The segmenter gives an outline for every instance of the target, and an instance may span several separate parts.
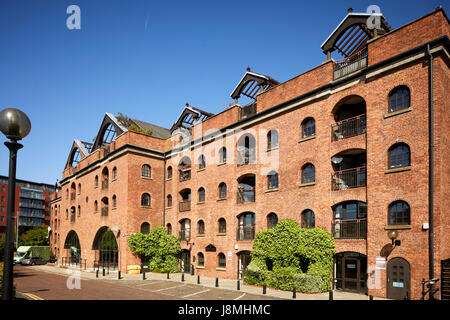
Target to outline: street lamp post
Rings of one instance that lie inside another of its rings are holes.
[[[6,238],[4,260],[2,295],[2,300],[13,300],[13,223],[15,204],[15,188],[17,151],[24,146],[17,142],[28,135],[31,129],[31,124],[29,118],[20,110],[12,108],[8,108],[0,111],[0,131],[10,140],[4,143],[10,152],[9,167],[8,190]]]

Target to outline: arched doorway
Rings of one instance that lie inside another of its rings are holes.
[[[180,268],[181,272],[185,272],[186,273],[190,272],[190,250],[184,249],[181,251],[180,262]]]
[[[65,255],[62,262],[64,264],[76,264],[80,263],[81,259],[81,248],[79,240],[77,233],[73,230],[71,230],[67,235],[64,243]]]
[[[334,271],[335,289],[338,290],[353,292],[367,294],[367,288],[366,284],[367,278],[367,256],[356,252],[344,252],[336,254],[335,259],[335,267]]]
[[[391,299],[395,299],[402,300],[410,297],[410,265],[405,259],[397,257],[390,260],[387,265],[387,298]]]
[[[244,275],[244,273],[246,270],[251,261],[251,252],[249,251],[241,251],[237,253],[238,259],[238,278],[239,280],[243,279]]]
[[[95,250],[95,255],[94,268],[98,268],[103,267],[111,269],[117,269],[118,263],[118,247],[116,239],[114,234],[112,230],[105,226],[98,230],[94,239],[92,250]]]

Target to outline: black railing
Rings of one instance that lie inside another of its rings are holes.
[[[247,189],[242,189],[238,190],[237,195],[237,203],[239,204],[244,203],[255,202],[255,188],[245,188]]]
[[[75,222],[75,221],[76,217],[75,219],[75,214],[71,214],[70,221],[71,222]]]
[[[180,212],[189,211],[191,208],[191,201],[189,200],[187,201],[180,201],[179,204],[179,210]]]
[[[108,207],[103,207],[101,210],[101,216],[108,216]]]
[[[79,257],[75,256],[70,256],[72,257],[62,257],[61,262],[62,265],[65,266],[73,266],[78,267],[78,265],[80,269],[82,269],[86,270],[87,263],[87,259],[83,259]]]
[[[357,116],[342,120],[331,126],[332,141],[337,141],[341,140],[355,136],[360,135],[366,132],[366,115],[362,114]]]
[[[248,163],[254,163],[255,161],[255,149],[253,148],[249,149],[247,149],[238,151],[237,154],[237,164],[238,166],[250,164]]]
[[[103,180],[102,183],[102,189],[108,189],[108,180]]]
[[[333,191],[338,190],[343,190],[351,188],[366,187],[366,167],[359,167],[357,168],[348,169],[334,172],[331,176],[331,187]]]
[[[192,179],[191,178],[191,170],[182,170],[184,171],[180,171],[179,180],[180,182],[188,180]]]
[[[237,240],[240,241],[249,241],[254,240],[255,236],[255,226],[251,225],[253,226],[239,226],[237,230]]]
[[[351,220],[336,220],[332,222],[332,232],[335,239],[367,239],[367,219],[353,219]]]
[[[94,269],[98,269],[102,268],[110,270],[110,269],[114,270],[117,269],[118,265],[118,262],[116,261],[104,261],[94,260]]]
[[[367,61],[368,53],[367,49],[360,51],[353,55],[342,60],[337,61],[334,63],[333,72],[334,80],[338,79],[347,75],[354,72],[364,68],[367,66]]]

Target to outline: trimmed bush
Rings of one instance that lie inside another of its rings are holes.
[[[335,250],[334,239],[326,230],[321,228],[307,229],[301,228],[295,220],[281,220],[274,228],[260,231],[256,236],[251,254],[252,260],[244,275],[244,282],[248,284],[263,285],[284,290],[292,290],[294,286],[297,291],[311,293],[329,291],[331,287],[333,260]]]

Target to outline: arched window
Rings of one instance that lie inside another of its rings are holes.
[[[402,201],[395,201],[389,205],[388,220],[388,224],[391,225],[410,225],[410,208],[408,204],[406,202]]]
[[[275,213],[271,212],[273,213],[269,213],[267,217],[267,228],[270,229],[276,226],[278,222],[278,217]]]
[[[267,177],[267,188],[270,189],[277,189],[278,187],[278,176],[277,172],[273,171],[269,173]]]
[[[237,146],[237,164],[240,165],[246,165],[250,163],[255,163],[256,159],[256,140],[253,135],[249,134],[245,134],[239,138]]]
[[[98,212],[98,203],[96,199],[94,202],[94,211],[95,213]]]
[[[302,128],[302,138],[305,138],[316,135],[315,134],[315,120],[312,118],[307,118],[302,122],[301,126]]]
[[[167,169],[167,179],[172,179],[172,168],[170,165]]]
[[[167,195],[167,206],[168,208],[172,207],[172,197],[169,193],[169,195]]]
[[[179,180],[180,182],[188,180],[192,179],[191,178],[191,161],[189,157],[186,156],[181,159],[181,160],[178,167],[179,173]]]
[[[197,255],[197,265],[200,266],[204,266],[204,254],[200,252]]]
[[[410,107],[410,92],[407,86],[400,86],[395,88],[394,88],[389,95],[389,112],[394,112],[400,110],[405,109]]]
[[[150,232],[150,224],[146,222],[143,222],[141,225],[141,233],[144,234],[149,234]]]
[[[98,181],[99,183],[98,176],[95,176],[95,188],[99,187],[98,186]]]
[[[117,169],[115,166],[112,171],[112,180],[116,180],[117,178]]]
[[[225,147],[222,147],[219,151],[219,164],[223,164],[227,162],[227,151]]]
[[[145,164],[142,167],[142,174],[141,172],[142,177],[145,177],[150,178],[151,176],[151,167],[149,165]]]
[[[205,224],[203,220],[199,220],[197,224],[198,230],[198,234],[200,235],[204,235],[205,233]]]
[[[200,203],[205,202],[205,189],[202,187],[201,186],[198,190],[198,202]]]
[[[205,168],[206,166],[206,160],[204,155],[200,155],[198,159],[199,166],[198,169],[200,170]]]
[[[315,180],[315,166],[310,163],[308,163],[303,166],[301,171],[302,179],[302,183],[307,183],[314,182]]]
[[[81,215],[81,208],[79,204],[78,206],[78,217],[82,216]]]
[[[408,145],[404,143],[397,143],[390,147],[388,151],[388,167],[390,168],[394,168],[410,166],[410,150]]]
[[[226,234],[226,220],[224,218],[220,218],[218,221],[218,232],[221,234]]]
[[[226,268],[226,261],[225,254],[221,253],[219,253],[218,256],[218,267],[221,268]]]
[[[166,226],[168,236],[169,235],[173,234],[172,233],[172,227],[170,223],[169,222]]]
[[[225,199],[227,196],[227,187],[225,183],[223,182],[219,184],[219,199]]]
[[[278,131],[276,130],[270,130],[267,135],[267,150],[270,150],[275,148],[278,147],[279,142],[278,135]]]
[[[150,194],[146,193],[144,193],[143,195],[142,193],[141,200],[141,206],[146,207],[150,207],[151,203],[151,198]]]
[[[315,216],[313,211],[309,209],[305,210],[304,210],[301,215],[301,227],[304,228],[314,228],[315,226]]]
[[[82,194],[81,193],[81,183],[79,183],[78,186],[78,195]]]
[[[112,198],[112,208],[116,208],[117,206],[117,199],[116,195],[113,195]]]

